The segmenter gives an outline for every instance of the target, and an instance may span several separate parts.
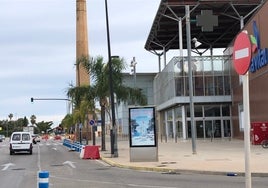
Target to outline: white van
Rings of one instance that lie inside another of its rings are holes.
[[[30,153],[28,154],[32,154],[32,147],[33,149],[32,141],[32,137],[30,133],[31,132],[13,132],[10,138],[10,155],[15,154],[13,153],[21,151],[26,151]]]

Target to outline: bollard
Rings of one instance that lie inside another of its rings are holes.
[[[47,171],[39,171],[39,181],[38,183],[39,187],[37,188],[49,188],[49,172]]]

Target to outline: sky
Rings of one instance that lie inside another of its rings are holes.
[[[37,116],[37,122],[46,121],[53,121],[55,125],[59,124],[68,111],[68,105],[66,100],[35,100],[32,104],[29,98],[42,99],[66,99],[66,92],[70,84],[75,84],[76,34],[76,0],[0,0],[0,83],[1,87],[0,98],[0,120],[7,120],[9,113],[13,114],[13,120],[25,117],[29,119],[31,115]],[[108,4],[111,50],[111,55],[118,55],[124,58],[129,65],[134,55],[137,61],[136,72],[158,72],[158,57],[144,49],[144,46],[148,36],[160,2],[160,0],[109,0]],[[106,31],[105,10],[105,0],[87,0],[87,15],[89,50],[89,54],[94,57],[99,55],[103,56],[105,61],[108,59]],[[124,71],[129,72],[130,68]]]

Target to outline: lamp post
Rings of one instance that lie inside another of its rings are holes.
[[[185,6],[186,14],[186,26],[187,44],[188,62],[189,83],[189,87],[190,105],[190,110],[191,124],[191,128],[192,146],[192,150],[193,154],[196,154],[196,128],[194,118],[194,112],[193,93],[193,82],[192,73],[192,69],[191,46],[191,40],[190,21],[190,14],[189,5],[187,5]]]
[[[118,157],[117,140],[117,130],[115,122],[115,114],[114,97],[114,93],[112,75],[113,71],[112,70],[112,61],[110,43],[109,27],[108,10],[107,0],[105,0],[105,4],[106,20],[107,38],[108,51],[108,55],[109,73],[109,78],[110,96],[111,105],[112,121],[112,126],[111,143],[111,156],[114,157]]]
[[[134,89],[136,89],[136,67],[137,63],[135,59],[135,57],[133,57],[133,60],[131,62],[130,67],[132,67],[131,72],[131,76],[133,73],[134,79]]]

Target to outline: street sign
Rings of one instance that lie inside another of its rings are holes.
[[[235,40],[233,48],[233,57],[234,65],[236,72],[240,75],[245,75],[248,70],[250,66],[251,62],[251,42],[246,31],[242,31],[242,32],[238,34]]]
[[[90,120],[89,124],[92,125],[96,124],[95,123],[95,121],[94,120]]]

